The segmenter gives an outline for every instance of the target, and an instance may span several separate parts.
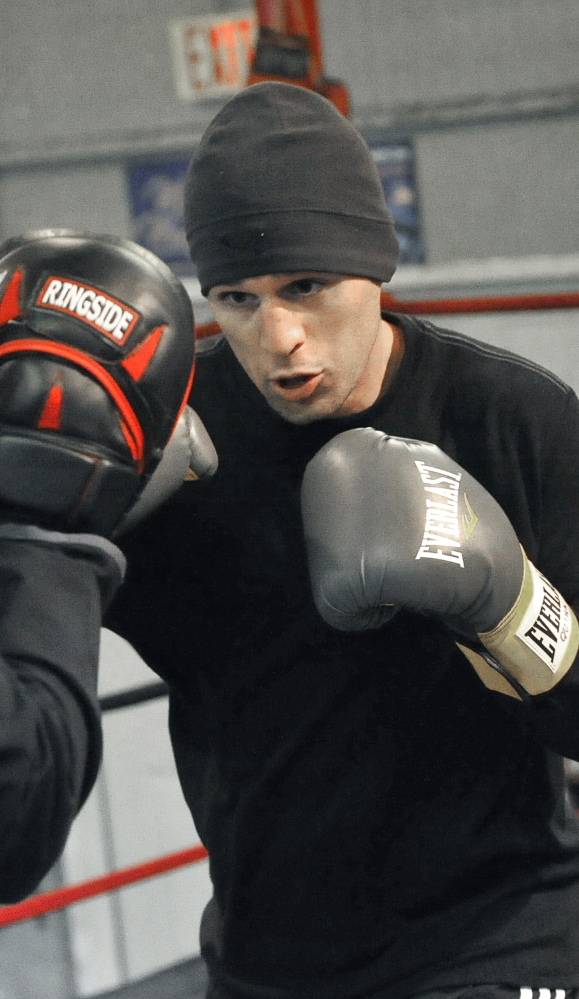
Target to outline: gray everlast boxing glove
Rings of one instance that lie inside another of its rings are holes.
[[[125,239],[61,230],[47,230],[14,238],[0,248],[0,519],[33,523],[55,531],[92,533],[110,537],[124,528],[128,511],[132,512],[131,526],[158,505],[181,483],[191,463],[195,478],[211,474],[217,464],[215,451],[200,421],[184,408],[193,379],[195,342],[191,303],[183,286],[166,265],[147,250]]]
[[[379,627],[401,608],[441,618],[459,637],[457,643],[488,687],[515,697],[543,693],[559,682],[573,663],[579,646],[579,628],[574,614],[560,594],[528,560],[504,511],[481,485],[434,444],[391,437],[369,428],[343,432],[323,447],[307,466],[302,487],[302,513],[314,599],[321,616],[331,625],[344,631]]]

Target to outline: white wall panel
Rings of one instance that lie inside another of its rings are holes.
[[[210,0],[125,0],[120,4],[112,0],[94,0],[89,4],[68,0],[22,0],[18,5],[3,4],[0,38],[0,90],[3,96],[0,114],[0,150],[10,144],[50,144],[70,136],[166,126],[171,123],[191,121],[191,108],[178,99],[174,87],[167,23],[171,18],[210,13],[216,8]]]
[[[415,138],[415,146],[418,169],[418,183],[427,259],[430,264],[461,259],[571,253],[579,249],[579,122],[578,118],[551,119],[422,133]]]
[[[392,105],[455,99],[476,94],[552,87],[577,82],[576,52],[579,41],[579,30],[575,0],[449,0],[319,0],[327,74],[344,78],[351,88],[355,107],[371,104]]]
[[[125,171],[120,164],[102,164],[13,171],[0,178],[0,239],[33,229],[51,227],[65,227],[130,237],[131,223],[127,198]]]

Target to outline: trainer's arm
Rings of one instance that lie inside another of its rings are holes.
[[[32,892],[62,852],[72,823],[95,781],[101,756],[101,731],[96,687],[102,611],[122,578],[123,559],[111,542],[90,536],[75,536],[67,545],[67,536],[18,525],[1,525],[0,536],[0,903],[12,903]],[[26,533],[36,534],[36,540],[27,540]]]

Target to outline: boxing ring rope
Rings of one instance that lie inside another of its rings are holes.
[[[206,849],[200,844],[193,847],[171,853],[158,858],[121,869],[78,883],[33,896],[19,903],[0,907],[0,928],[66,908],[73,904],[99,896],[187,865],[200,862],[208,857]]]
[[[143,685],[113,694],[103,696],[99,698],[100,711],[105,712],[117,709],[140,704],[160,697],[167,696],[168,692],[167,685],[162,681],[158,681],[152,683]]]
[[[66,908],[71,905],[102,895],[179,868],[203,861],[209,856],[204,846],[198,845],[102,875],[82,882],[35,895],[19,903],[0,907],[0,928]],[[423,300],[402,300],[387,292],[381,292],[381,307],[387,311],[411,314],[463,314],[579,308],[579,292],[547,293],[548,294]],[[103,712],[138,704],[167,695],[167,687],[162,681],[145,685],[100,698],[100,707]],[[219,334],[220,328],[216,322],[197,326],[197,336],[201,339]]]
[[[388,292],[382,292],[381,305],[383,310],[400,313],[419,314],[457,314],[520,311],[535,311],[553,309],[579,308],[579,292],[551,293],[528,295],[441,299],[409,301],[400,300]]]

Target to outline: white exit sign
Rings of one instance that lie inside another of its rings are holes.
[[[245,10],[220,16],[213,15],[175,19],[169,25],[177,91],[181,98],[187,100],[235,93],[246,85],[257,32],[257,18],[252,10]]]

